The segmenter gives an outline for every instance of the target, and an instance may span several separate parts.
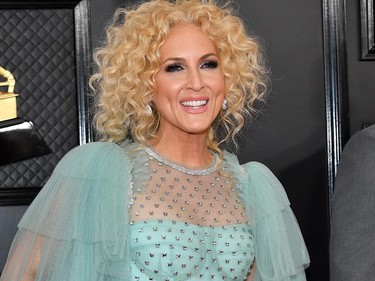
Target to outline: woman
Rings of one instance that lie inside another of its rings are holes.
[[[228,7],[220,7],[213,2],[156,0],[141,5],[133,11],[118,11],[113,24],[108,29],[108,43],[94,56],[100,68],[91,81],[99,87],[100,96],[97,101],[96,125],[102,141],[82,146],[68,153],[58,165],[50,179],[22,219],[5,268],[2,280],[185,280],[305,280],[304,268],[308,266],[309,258],[301,235],[281,185],[267,168],[258,163],[250,163],[240,166],[236,157],[220,149],[220,143],[233,138],[243,126],[245,117],[255,112],[254,103],[261,101],[266,89],[266,73],[257,41],[246,34],[240,19],[232,14]]]

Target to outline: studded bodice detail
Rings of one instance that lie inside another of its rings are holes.
[[[162,281],[193,280],[246,280],[252,262],[254,257],[252,233],[247,225],[236,224],[218,227],[201,227],[177,221],[157,220],[146,222],[138,222],[130,226],[131,245],[132,273],[133,279],[142,281],[151,280]]]
[[[165,160],[150,149],[138,151],[140,157],[146,157],[143,173],[147,177],[142,182],[138,180],[134,183],[130,213],[130,224],[132,265],[133,279],[142,281],[151,280],[163,281],[168,280],[241,280],[246,279],[254,257],[254,246],[252,240],[252,235],[243,203],[235,186],[236,182],[229,171],[225,170],[225,164],[218,172],[218,160],[216,156],[212,166],[201,170],[191,170]],[[137,174],[136,170],[132,172]]]

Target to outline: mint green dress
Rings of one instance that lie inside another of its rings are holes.
[[[16,280],[91,281],[148,280],[165,281],[190,280],[246,280],[253,269],[256,281],[306,281],[304,270],[309,264],[308,253],[297,223],[284,190],[279,182],[265,166],[256,162],[239,165],[237,158],[225,151],[222,164],[217,158],[213,166],[200,170],[190,170],[162,158],[153,151],[127,141],[121,146],[111,143],[92,143],[75,148],[62,159],[46,184],[28,209],[19,224],[19,230],[13,242],[5,268],[1,277],[1,281]]]

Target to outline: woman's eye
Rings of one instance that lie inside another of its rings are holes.
[[[166,66],[166,72],[176,72],[181,70],[184,68],[179,64],[174,64]]]
[[[205,68],[214,69],[218,67],[218,61],[214,60],[210,61],[208,61],[203,63],[201,66],[201,68]]]

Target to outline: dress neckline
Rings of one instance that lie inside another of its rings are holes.
[[[212,165],[206,168],[202,169],[190,169],[178,164],[169,161],[164,158],[158,154],[150,147],[145,147],[145,152],[152,158],[150,159],[155,159],[161,163],[174,169],[186,174],[193,175],[201,176],[210,174],[214,172],[218,169],[219,163],[219,156],[213,152],[214,160],[212,164]]]

